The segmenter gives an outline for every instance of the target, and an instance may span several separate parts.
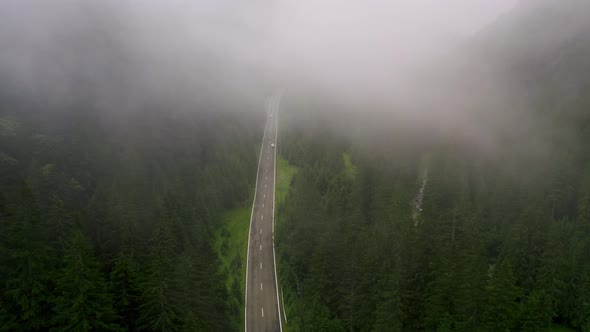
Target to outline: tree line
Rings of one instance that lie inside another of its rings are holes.
[[[45,109],[33,100],[12,95],[2,95],[1,106],[0,175],[0,331],[21,331],[223,331],[239,329],[242,296],[230,293],[225,287],[219,260],[212,248],[212,233],[218,226],[222,211],[248,201],[256,169],[256,144],[262,130],[255,118],[236,111],[181,111],[160,106],[135,112],[122,113],[87,110],[91,103],[84,102]]]
[[[303,109],[300,105],[290,105],[291,112],[282,112],[281,154],[300,169],[294,179],[285,204],[278,212],[277,244],[279,277],[283,286],[289,325],[297,331],[542,331],[554,322],[582,331],[590,330],[590,223],[588,212],[590,201],[590,160],[588,152],[590,115],[581,107],[573,118],[565,119],[561,114],[552,114],[560,123],[553,128],[542,155],[524,156],[515,140],[496,155],[487,154],[451,137],[425,142],[423,138],[380,129],[345,134],[318,108]],[[424,193],[422,210],[417,213],[414,200],[422,183],[423,155],[428,155],[428,180]],[[343,153],[350,153],[355,169],[350,170],[343,160]],[[317,128],[304,127],[311,117]],[[354,117],[349,126],[358,126],[362,121]]]

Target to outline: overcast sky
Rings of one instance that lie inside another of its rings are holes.
[[[272,28],[275,44],[274,60],[285,70],[296,76],[310,75],[317,81],[336,89],[341,85],[354,91],[361,91],[365,87],[372,91],[385,88],[383,84],[395,84],[401,82],[400,78],[408,75],[407,71],[438,59],[462,43],[479,30],[494,21],[498,16],[512,8],[518,0],[373,0],[353,1],[331,0],[276,0],[272,17]]]
[[[438,27],[453,33],[465,35],[471,34],[487,24],[493,21],[497,16],[513,7],[517,0],[414,0],[412,1],[401,1],[400,6],[404,14],[407,13],[408,20],[414,20],[419,23],[423,21],[425,25],[430,25],[435,28]]]
[[[31,75],[32,68],[47,68],[56,73],[77,71],[80,66],[88,72],[109,64],[111,51],[104,46],[75,35],[95,31],[119,42],[115,47],[124,47],[136,58],[131,62],[157,74],[158,79],[142,79],[161,91],[164,78],[172,88],[175,80],[194,78],[195,87],[182,83],[189,90],[206,88],[214,80],[236,70],[251,76],[253,72],[262,73],[269,64],[276,69],[275,74],[315,80],[339,89],[339,84],[350,84],[349,89],[360,89],[360,85],[371,88],[374,84],[386,89],[393,74],[399,82],[400,71],[452,49],[514,5],[517,0],[255,0],[249,2],[232,0],[153,0],[131,1],[103,0],[56,0],[49,2],[37,0],[0,0],[0,45],[5,52],[0,60],[0,66],[30,77],[41,75],[38,69]],[[55,87],[56,77],[45,78]],[[231,77],[228,82],[237,81]]]

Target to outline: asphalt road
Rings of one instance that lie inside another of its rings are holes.
[[[247,275],[245,295],[245,329],[250,332],[267,331],[282,331],[279,303],[278,299],[274,244],[274,217],[276,158],[277,116],[281,96],[273,96],[267,104],[267,117],[260,156],[255,194],[251,217],[248,244],[247,267]]]

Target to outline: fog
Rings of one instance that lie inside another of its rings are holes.
[[[467,1],[463,0],[441,1],[426,0],[414,1],[393,1],[373,0],[358,2],[346,2],[334,0],[314,1],[280,1],[273,29],[278,52],[277,61],[282,63],[285,70],[309,77],[313,80],[346,93],[356,92],[388,94],[393,85],[404,84],[407,75],[413,75],[412,70],[449,52],[514,5],[512,0],[492,1]]]
[[[527,7],[534,1],[500,0],[414,0],[410,1],[266,0],[245,1],[217,0],[120,1],[116,0],[57,0],[53,1],[5,0],[0,5],[0,73],[5,93],[29,94],[48,104],[66,101],[92,99],[99,109],[123,111],[127,109],[140,110],[153,102],[174,102],[176,106],[200,111],[203,107],[222,110],[229,102],[234,108],[243,101],[260,102],[260,112],[264,108],[263,98],[281,89],[294,96],[302,91],[323,94],[353,112],[373,112],[392,121],[403,118],[451,131],[458,130],[486,145],[491,145],[498,128],[504,129],[525,113],[517,111],[531,106],[510,73],[493,65],[495,59],[477,43],[488,26],[509,17],[518,20],[518,7]],[[509,31],[494,38],[511,37]]]
[[[37,91],[68,94],[74,77],[104,86],[112,86],[113,75],[123,67],[132,77],[125,77],[129,90],[141,86],[142,91],[152,94],[181,93],[200,91],[202,95],[224,93],[216,90],[225,88],[240,90],[254,82],[261,84],[269,80],[291,79],[295,76],[341,89],[359,88],[354,82],[378,86],[380,81],[395,74],[400,82],[399,72],[406,67],[445,52],[510,8],[515,0],[489,1],[457,0],[441,2],[432,0],[410,1],[381,1],[345,2],[332,0],[306,1],[289,0],[240,2],[227,0],[171,1],[90,1],[60,0],[54,1],[6,0],[1,3],[0,19],[1,71]]]

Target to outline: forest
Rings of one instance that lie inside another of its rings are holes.
[[[589,5],[580,0],[518,1],[519,5],[467,39],[458,40],[415,73],[396,62],[403,29],[382,20],[389,14],[369,5],[367,18],[329,8],[341,18],[358,18],[358,24],[331,18],[352,35],[333,33],[324,24],[323,6],[275,7],[263,2],[236,5],[234,1],[173,2],[145,1],[141,6],[112,1],[89,1],[82,5],[70,0],[43,5],[35,1],[18,0],[0,9],[0,132],[0,331],[243,331],[244,291],[247,230],[265,121],[269,115],[269,96],[280,95],[278,142],[278,186],[274,242],[279,303],[284,331],[402,331],[419,332],[590,331],[590,34]],[[308,15],[318,20],[305,27],[296,25]],[[391,41],[383,26],[397,31]]]
[[[218,331],[236,330],[241,324],[240,316],[243,294],[229,292],[225,286],[219,259],[212,249],[212,234],[220,225],[220,215],[225,211],[249,201],[253,186],[261,126],[255,117],[230,109],[214,111],[188,112],[175,105],[161,105],[150,110],[111,113],[92,109],[92,99],[54,104],[25,95],[3,93],[0,99],[0,227],[2,234],[0,241],[1,261],[0,268],[0,331],[195,331],[199,330]]]
[[[575,155],[549,167],[540,166],[528,173],[514,170],[525,165],[510,165],[510,161],[519,159],[515,155],[494,160],[480,156],[457,143],[448,142],[426,150],[411,148],[392,134],[386,147],[372,148],[373,143],[346,143],[339,134],[305,130],[291,123],[284,114],[282,154],[299,169],[286,199],[288,203],[278,212],[279,277],[284,286],[286,309],[291,330],[314,331],[542,331],[554,322],[586,332],[590,326],[590,220],[588,216],[590,181],[589,162],[583,146],[590,138],[583,130],[590,122],[580,123],[576,139],[581,145]],[[418,210],[413,202],[423,181],[425,166],[428,170],[422,208]],[[352,156],[353,167],[344,163],[348,153]],[[560,154],[557,145],[551,154]]]
[[[485,141],[482,130],[469,137],[442,120],[438,127],[399,118],[392,120],[353,108],[335,118],[333,108],[343,107],[306,92],[291,100],[282,113],[280,154],[298,169],[283,207],[278,210],[278,274],[284,289],[285,312],[290,331],[549,331],[556,327],[590,332],[590,96],[588,52],[590,45],[588,25],[565,24],[567,17],[545,9],[528,11],[516,20],[507,15],[477,35],[461,52],[476,54],[477,64],[457,65],[428,77],[446,86],[434,86],[441,94],[461,96],[449,105],[465,108],[477,116],[502,123],[497,127],[489,120],[485,127],[492,132]],[[479,96],[489,94],[490,73],[504,73],[503,82],[518,91],[518,99],[488,100]],[[467,79],[460,73],[463,69],[472,74]],[[511,103],[526,98],[527,103]]]

